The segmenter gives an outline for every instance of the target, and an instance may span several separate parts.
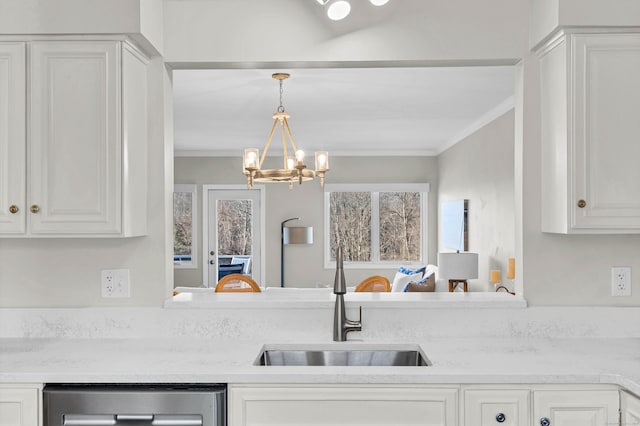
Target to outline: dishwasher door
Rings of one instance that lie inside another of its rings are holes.
[[[146,384],[124,385],[62,385],[46,385],[43,391],[44,415],[44,426],[226,426],[226,387],[222,385],[160,385]]]

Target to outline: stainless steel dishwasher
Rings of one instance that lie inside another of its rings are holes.
[[[222,385],[165,385],[143,384],[118,385],[106,384],[98,385],[59,384],[45,386],[43,391],[44,415],[44,426],[226,426],[226,387]]]

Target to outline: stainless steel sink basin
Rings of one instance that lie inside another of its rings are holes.
[[[265,346],[260,353],[254,365],[269,366],[406,366],[427,366],[432,365],[417,345],[356,345],[348,347],[341,345],[322,346],[318,345],[297,346],[292,345],[288,346]]]

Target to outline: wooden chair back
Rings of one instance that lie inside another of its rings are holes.
[[[240,274],[230,274],[221,278],[216,285],[215,292],[261,292],[259,285],[254,280],[248,276]]]
[[[391,292],[391,286],[390,281],[385,277],[376,275],[367,278],[364,280],[356,287],[355,292]]]

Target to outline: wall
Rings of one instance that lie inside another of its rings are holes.
[[[514,150],[514,112],[511,110],[444,152],[438,156],[439,183],[438,188],[438,206],[447,201],[467,198],[469,210],[468,222],[469,226],[469,251],[479,254],[479,279],[469,281],[471,291],[494,291],[493,286],[488,284],[490,269],[500,269],[505,279],[507,270],[507,259],[514,256],[515,251]],[[440,242],[438,251],[450,251],[443,248]]]
[[[169,273],[170,258],[166,253],[165,247],[172,244],[172,237],[165,224],[171,221],[171,206],[166,204],[171,198],[171,186],[164,185],[173,178],[171,166],[165,167],[165,157],[172,158],[172,144],[165,145],[165,132],[163,128],[166,98],[163,94],[167,76],[163,61],[158,57],[150,63],[149,82],[149,91],[148,198],[148,236],[123,239],[50,238],[42,239],[0,238],[0,307],[45,307],[124,306],[159,306],[169,293],[173,277]],[[130,269],[131,299],[102,299],[100,287],[101,270],[126,268]]]
[[[278,286],[280,282],[280,222],[291,217],[301,217],[300,221],[294,222],[294,226],[314,226],[314,245],[285,246],[286,269],[285,274],[287,285],[299,287],[314,287],[319,284],[328,285],[333,283],[334,269],[324,269],[323,248],[323,191],[318,181],[305,183],[290,190],[286,184],[266,184],[266,283],[270,286]],[[327,176],[327,183],[430,183],[428,221],[429,249],[429,263],[437,263],[437,195],[438,167],[435,157],[396,157],[391,160],[386,157],[332,157],[331,170]],[[241,172],[241,158],[203,157],[176,157],[175,162],[175,183],[198,183],[198,205],[202,207],[202,184],[246,184],[246,180]],[[368,269],[364,270],[348,269],[345,273],[348,285],[355,285],[367,276],[377,274],[393,278],[395,271],[388,269]],[[175,270],[175,285],[200,285],[202,280],[201,264],[199,269],[185,270]],[[201,214],[198,214],[198,227],[202,229]]]
[[[283,0],[258,1],[252,0],[168,0],[165,5],[165,56],[167,61],[182,66],[186,63],[309,61],[427,61],[507,60],[513,64],[513,59],[522,57],[526,49],[528,30],[528,0],[486,0],[481,2],[465,0],[403,0],[390,2],[385,8],[401,7],[410,13],[387,13],[384,19],[372,26],[349,23],[357,19],[355,12],[344,22],[330,22],[324,15],[323,9],[315,1]]]
[[[522,165],[523,253],[524,295],[530,306],[574,305],[579,306],[640,306],[640,235],[568,235],[541,233],[541,178],[539,64],[536,56],[532,54],[525,58],[522,65],[523,77],[523,127],[522,140],[515,143],[522,146],[521,157],[516,159]],[[612,266],[630,266],[632,270],[632,297],[611,297],[611,270]]]

